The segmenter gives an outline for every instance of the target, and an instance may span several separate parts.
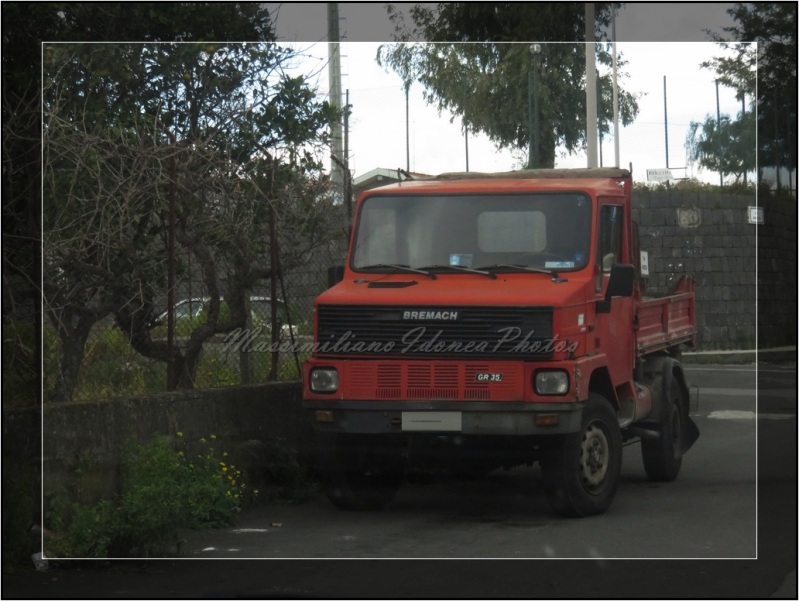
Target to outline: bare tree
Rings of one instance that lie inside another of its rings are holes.
[[[246,300],[255,283],[276,276],[276,264],[288,268],[329,235],[325,213],[316,208],[317,196],[310,182],[322,180],[320,154],[331,109],[317,100],[303,80],[286,76],[281,66],[293,55],[273,45],[201,45],[121,47],[113,49],[119,61],[117,70],[97,76],[96,49],[89,45],[55,48],[50,52],[45,107],[45,294],[49,317],[58,330],[62,354],[56,398],[68,400],[77,380],[83,348],[92,325],[109,313],[140,354],[172,365],[172,387],[193,388],[197,363],[204,344],[210,337],[245,325],[247,316]],[[166,288],[165,246],[171,226],[175,241],[196,260],[209,301],[206,319],[192,331],[185,345],[179,348],[151,335],[156,300]],[[278,246],[269,236],[277,221],[284,243]],[[271,255],[279,246],[290,249],[280,261],[271,261]],[[100,67],[108,70],[108,58],[101,56]],[[220,311],[223,297],[229,311]],[[107,96],[97,99],[98,89]]]

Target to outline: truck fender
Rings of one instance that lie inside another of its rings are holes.
[[[651,419],[644,420],[643,424],[660,424],[665,417],[667,406],[666,399],[671,398],[671,386],[675,384],[680,387],[683,414],[685,418],[685,430],[683,452],[687,451],[696,441],[699,436],[698,428],[689,415],[690,406],[688,385],[682,365],[675,358],[668,356],[655,356],[647,359],[644,365],[644,384],[650,387],[652,391],[652,404]]]
[[[589,392],[599,393],[610,402],[614,409],[618,411],[619,407],[619,399],[608,372],[607,367],[603,366],[595,368],[591,373],[588,388]]]

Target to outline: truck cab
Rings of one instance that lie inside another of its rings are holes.
[[[331,501],[346,509],[374,509],[387,505],[409,468],[435,465],[470,475],[505,466],[540,464],[550,504],[560,514],[581,516],[602,513],[610,506],[619,480],[623,440],[641,439],[646,472],[655,480],[675,479],[683,454],[699,434],[688,416],[687,384],[676,356],[680,345],[693,343],[693,292],[690,284],[650,306],[641,295],[631,209],[632,180],[629,171],[617,169],[535,170],[498,174],[451,174],[369,190],[358,199],[344,278],[316,299],[314,315],[314,354],[304,365],[304,407],[317,434],[318,472]],[[644,318],[645,336],[638,336]]]

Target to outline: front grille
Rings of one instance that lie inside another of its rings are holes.
[[[434,400],[498,401],[522,400],[524,393],[524,366],[518,362],[426,361],[421,362],[388,360],[350,362],[344,366],[342,381],[347,383],[346,398],[353,400]],[[484,373],[502,374],[501,380],[493,382],[481,381],[476,376]]]
[[[476,307],[454,306],[419,307],[397,306],[352,306],[322,305],[317,308],[318,348],[320,355],[345,355],[429,357],[515,358],[520,359],[551,357],[552,352],[552,307]],[[415,313],[417,317],[405,319],[407,313]],[[449,388],[449,384],[443,383],[442,388]]]

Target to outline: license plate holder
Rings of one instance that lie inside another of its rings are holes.
[[[462,413],[453,411],[408,411],[402,413],[402,430],[410,432],[458,432],[462,431]]]

